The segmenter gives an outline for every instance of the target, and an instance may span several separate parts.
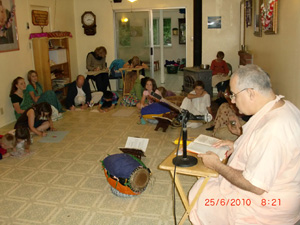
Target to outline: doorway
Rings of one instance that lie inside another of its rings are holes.
[[[131,11],[115,11],[115,35],[116,57],[122,59],[126,62],[134,56],[138,56],[144,63],[148,64],[150,70],[146,72],[146,76],[154,77],[154,73],[160,73],[160,83],[165,84],[165,72],[167,72],[164,66],[167,60],[176,62],[185,63],[186,57],[185,30],[180,29],[183,19],[185,22],[185,9],[176,8],[163,9]]]
[[[151,11],[132,11],[130,12],[115,12],[116,51],[117,58],[122,59],[126,62],[134,56],[138,56],[142,62],[148,65],[150,69],[150,76],[153,77],[153,43],[152,32],[149,31],[152,30],[152,15]],[[149,76],[149,74],[145,75]]]

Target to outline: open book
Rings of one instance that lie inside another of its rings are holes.
[[[131,154],[135,156],[140,159],[141,159],[141,156],[145,156],[144,152],[145,153],[149,140],[150,139],[142,138],[128,137],[125,147],[119,147],[120,150],[124,153]]]
[[[198,154],[198,153],[202,153],[204,154],[209,151],[216,153],[219,157],[221,161],[226,158],[226,153],[229,149],[229,147],[228,146],[224,146],[217,148],[213,147],[212,145],[218,141],[219,141],[219,139],[201,134],[192,142],[187,146],[187,151]]]

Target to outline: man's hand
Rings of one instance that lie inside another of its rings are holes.
[[[211,169],[216,170],[214,169],[218,166],[216,165],[223,163],[220,160],[218,155],[210,151],[209,151],[205,154],[198,154],[198,157],[202,158],[203,164],[207,167]]]
[[[233,153],[234,149],[233,147],[234,143],[233,141],[225,140],[221,140],[212,145],[213,147],[218,148],[223,146],[227,146],[231,149],[227,151],[226,154],[226,158],[230,156]]]

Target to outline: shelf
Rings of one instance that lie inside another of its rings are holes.
[[[68,64],[68,62],[66,62],[64,63],[57,64],[51,65],[49,66],[52,67],[60,66]]]

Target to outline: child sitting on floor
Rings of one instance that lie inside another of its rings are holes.
[[[31,152],[30,151],[31,138],[29,128],[27,127],[17,127],[15,132],[16,144],[16,148],[17,152],[20,151],[25,151],[27,153]]]
[[[100,101],[98,106],[98,110],[101,112],[107,112],[111,110],[115,107],[117,103],[119,98],[117,94],[113,92],[109,91],[105,91]]]
[[[153,103],[153,97],[151,97],[151,93],[153,92],[161,96],[162,96],[160,91],[157,88],[157,86],[155,80],[151,78],[149,78],[146,83],[145,88],[144,92],[143,90],[143,95],[141,101],[142,102],[137,103],[136,107],[139,109],[143,109],[142,108]]]
[[[9,133],[8,133],[3,136],[4,135],[0,135],[0,160],[4,158],[6,158],[10,156],[10,153],[6,152],[9,150],[11,151],[14,147],[16,142],[15,137],[15,136]]]
[[[210,96],[205,90],[204,83],[199,80],[194,83],[194,90],[190,92],[187,96],[183,101],[180,107],[181,108],[186,110],[190,112],[191,114],[196,115],[201,115],[212,114],[211,107],[210,109],[211,103]],[[194,128],[196,128],[202,125],[202,123],[187,122],[187,127]]]

